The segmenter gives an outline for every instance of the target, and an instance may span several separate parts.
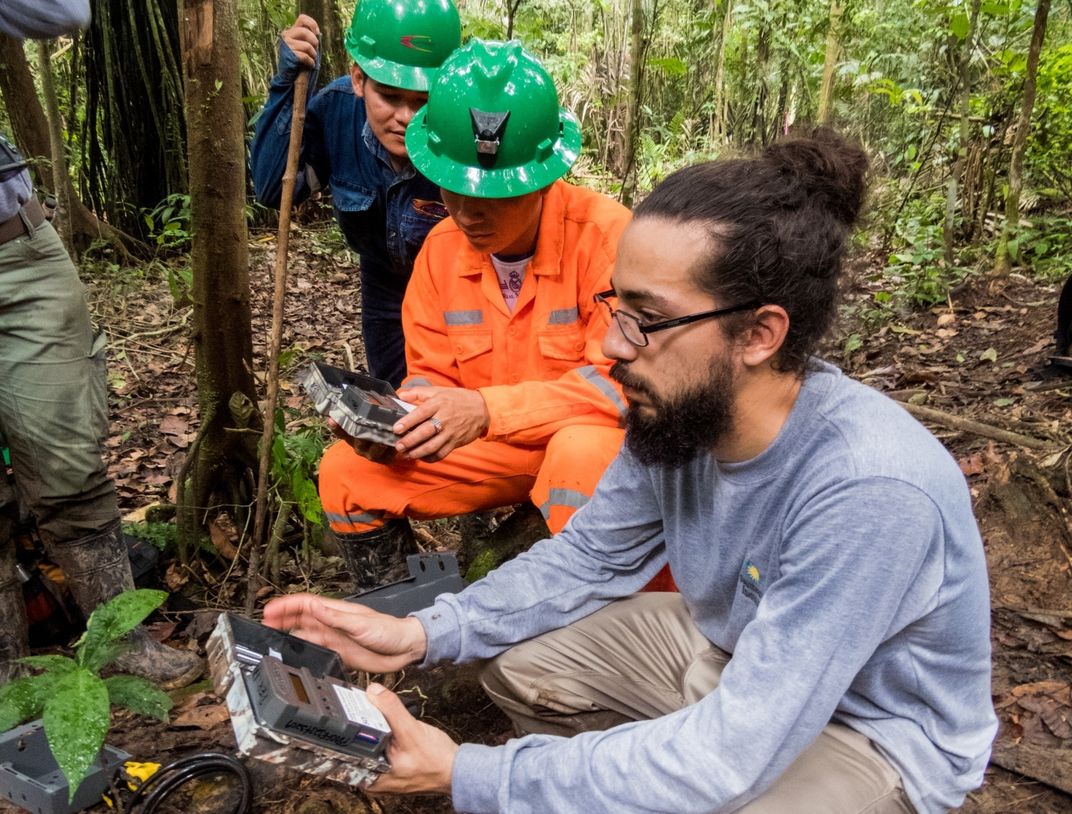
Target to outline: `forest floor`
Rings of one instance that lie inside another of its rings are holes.
[[[960,811],[970,814],[1053,814],[1072,811],[1072,542],[1067,515],[1070,495],[1069,424],[1072,377],[1050,367],[1057,287],[1014,275],[998,288],[983,278],[970,278],[940,307],[903,314],[876,327],[870,296],[875,263],[865,255],[853,262],[853,282],[842,324],[826,355],[858,379],[906,403],[942,411],[936,419],[923,419],[958,460],[969,483],[986,546],[991,578],[994,658],[993,697],[1002,725],[984,787],[971,794]],[[90,284],[93,311],[111,339],[112,431],[107,443],[109,462],[125,513],[174,499],[174,480],[198,426],[188,307],[177,305],[160,268],[141,276],[122,271],[100,274]],[[292,239],[285,336],[284,403],[307,415],[312,414],[292,379],[302,360],[314,355],[339,366],[361,361],[358,294],[353,264],[334,229],[305,228]],[[234,749],[234,738],[224,707],[206,680],[178,696],[171,722],[163,725],[117,711],[109,741],[140,760],[164,763],[194,751]],[[427,797],[372,801],[343,786],[249,761],[256,777],[254,811],[293,814],[450,812],[449,801]],[[439,668],[391,677],[395,689],[419,689],[426,698],[422,715],[460,740],[498,744],[510,736],[508,721],[481,693],[468,669]],[[217,611],[235,608],[245,564],[185,574],[172,567],[167,582],[198,603],[194,609],[171,614],[154,626],[158,637],[201,652]],[[254,336],[257,355],[262,355],[271,312],[272,235],[251,240]],[[285,569],[278,590],[345,590],[340,563],[332,557],[314,557],[309,564]],[[457,527],[445,524],[425,529],[424,542],[445,548],[457,546]],[[211,813],[228,810],[213,794],[163,809]],[[988,427],[1028,438],[989,433]],[[971,418],[986,428],[958,422]]]

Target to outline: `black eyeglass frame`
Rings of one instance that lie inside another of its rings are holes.
[[[649,345],[648,334],[708,319],[716,318],[730,314],[759,308],[763,303],[759,301],[752,301],[724,308],[716,309],[666,320],[647,325],[641,324],[638,316],[621,311],[610,304],[607,297],[617,296],[614,288],[592,295],[595,301],[606,306],[612,318],[617,322],[624,338],[636,347],[645,347]],[[619,316],[632,320],[645,342],[641,343],[634,341],[618,322]]]

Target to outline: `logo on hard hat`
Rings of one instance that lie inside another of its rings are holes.
[[[404,47],[423,52],[431,52],[434,44],[433,39],[430,35],[405,35],[400,38],[400,44]]]

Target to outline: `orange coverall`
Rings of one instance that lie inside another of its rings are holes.
[[[617,453],[624,433],[620,428],[626,404],[618,386],[608,377],[610,363],[599,350],[608,323],[592,296],[608,287],[618,240],[630,217],[628,210],[603,195],[558,180],[545,194],[536,246],[513,312],[507,309],[489,255],[477,252],[449,217],[431,231],[417,259],[402,308],[408,375],[402,386],[424,384],[478,389],[485,399],[491,421],[485,435],[436,462],[397,460],[382,465],[360,457],[343,441],[331,446],[320,466],[320,495],[332,529],[340,533],[369,532],[395,517],[436,518],[517,503],[531,496],[555,532],[589,498],[602,472]]]

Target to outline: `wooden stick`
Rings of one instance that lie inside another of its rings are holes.
[[[260,566],[267,506],[267,483],[274,431],[274,416],[278,393],[279,354],[281,345],[291,214],[305,120],[310,71],[302,70],[295,81],[288,155],[282,185],[277,243],[274,266],[274,289],[273,316],[268,355],[267,393],[265,402],[255,509],[255,518],[247,580],[245,607],[247,615],[252,615],[257,593],[261,585]]]
[[[969,419],[956,416],[937,409],[905,402],[899,402],[909,413],[918,418],[953,429],[1031,449],[1042,450],[1054,450],[1060,446],[1059,442],[1049,441],[1021,434]]]

